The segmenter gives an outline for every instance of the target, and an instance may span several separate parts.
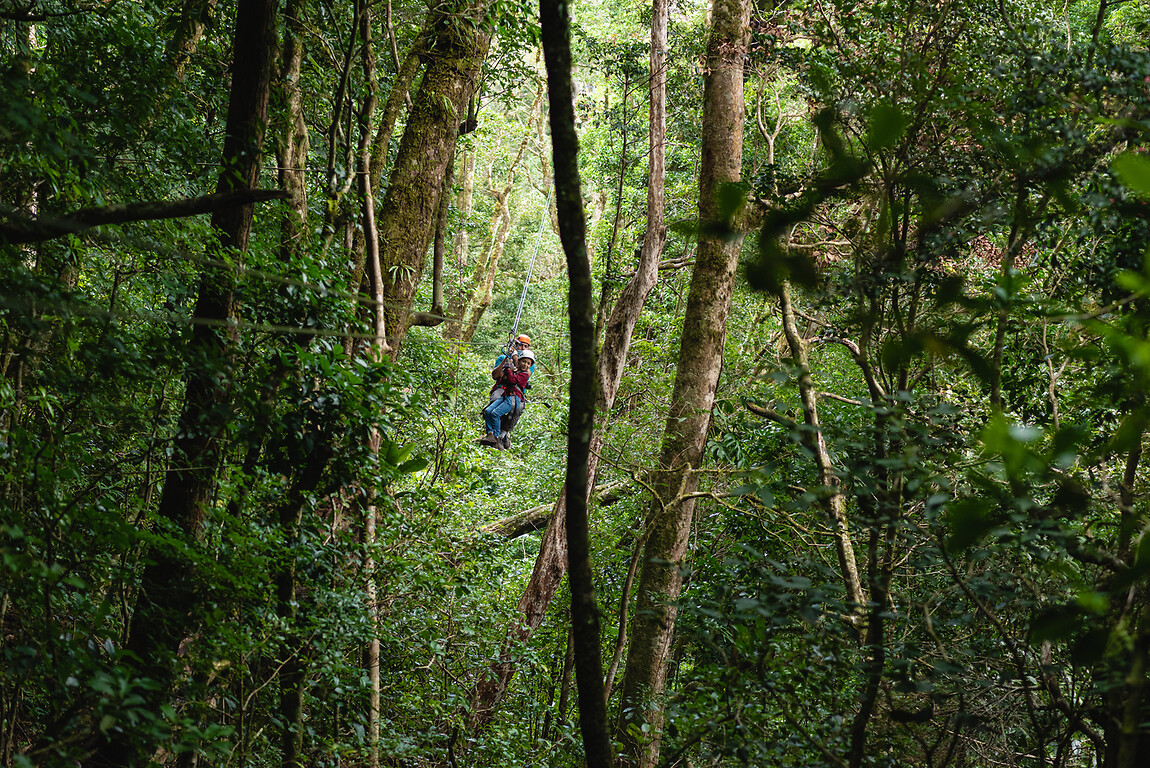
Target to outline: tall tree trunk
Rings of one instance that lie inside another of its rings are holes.
[[[423,272],[426,253],[432,237],[447,166],[453,153],[459,129],[490,43],[491,33],[483,23],[490,0],[459,0],[436,15],[431,36],[432,54],[412,107],[384,197],[379,207],[378,221],[381,255],[385,276],[386,325],[396,342],[393,346],[396,353],[405,334],[412,303]]]
[[[368,91],[359,116],[360,143],[357,165],[362,211],[362,229],[374,303],[372,313],[374,320],[374,337],[370,341],[369,357],[378,363],[391,350],[387,338],[386,312],[383,301],[384,283],[380,253],[380,237],[375,216],[375,201],[371,178],[371,127],[377,103],[377,81],[373,46],[371,7],[367,0],[357,0],[356,4],[360,22],[360,35],[362,39],[362,64]],[[376,539],[378,490],[373,486],[366,490],[362,531],[363,550],[366,554],[363,573],[367,612],[373,631],[364,655],[364,661],[369,682],[368,721],[368,766],[378,768],[380,761],[380,723],[381,701],[379,614],[374,557],[372,553]],[[374,426],[367,439],[372,455],[378,455],[382,444],[382,432]]]
[[[591,273],[585,245],[585,226],[577,160],[578,143],[575,128],[567,6],[560,0],[541,0],[540,9],[543,46],[547,69],[557,214],[570,280],[568,305],[571,352],[570,405],[568,423],[566,485],[566,523],[569,534],[568,557],[574,656],[582,738],[588,768],[609,768],[612,764],[612,748],[606,717],[600,649],[599,611],[594,590],[587,518],[589,452],[595,415],[595,347]]]
[[[632,335],[648,295],[657,281],[658,267],[666,237],[664,218],[667,3],[657,0],[652,28],[651,129],[650,163],[648,177],[648,226],[636,272],[621,293],[608,321],[601,351],[596,364],[598,408],[605,414],[611,409],[619,388]],[[471,711],[470,728],[477,730],[489,722],[514,672],[514,657],[510,650],[538,628],[561,583],[567,565],[566,491],[565,487],[555,504],[555,510],[543,535],[533,572],[518,604],[522,619],[511,630],[501,659],[492,665],[491,671],[473,690],[470,697]],[[605,441],[605,429],[601,427],[592,434],[586,473],[588,489],[593,487],[600,455]]]
[[[159,514],[180,532],[189,544],[197,541],[202,532],[220,460],[221,438],[228,415],[235,339],[226,327],[236,316],[234,277],[229,269],[208,268],[203,272],[193,319],[206,321],[193,324],[188,347],[185,402],[176,431],[175,448],[159,506]],[[218,193],[256,187],[270,93],[277,3],[272,0],[247,0],[239,4],[234,41],[233,77]],[[190,634],[198,595],[192,566],[176,547],[157,546],[148,551],[126,649],[139,661],[135,673],[159,685],[144,693],[149,707],[159,713],[175,677],[172,660],[180,642]],[[123,731],[115,733],[85,761],[85,766],[129,766],[146,762],[155,746],[148,737]],[[249,204],[219,211],[211,217],[221,251],[244,251],[247,247],[253,211]]]
[[[681,340],[676,379],[662,445],[658,470],[651,476],[654,497],[644,554],[630,649],[625,670],[621,704],[624,726],[622,736],[625,763],[646,768],[657,763],[663,721],[660,700],[666,684],[666,665],[676,617],[675,603],[683,583],[680,568],[685,557],[694,506],[693,499],[683,498],[695,490],[719,376],[740,240],[728,241],[705,232],[698,241],[697,263],[692,276]],[[702,152],[699,203],[700,222],[714,222],[718,217],[720,186],[740,180],[744,115],[743,62],[749,39],[750,0],[715,0],[708,48],[702,123]],[[642,724],[651,726],[644,739]]]
[[[284,10],[284,30],[281,48],[279,80],[277,87],[280,112],[276,117],[276,146],[280,187],[291,195],[281,222],[280,262],[284,265],[295,263],[306,247],[308,213],[305,171],[309,146],[309,136],[303,108],[303,95],[299,84],[304,54],[304,18],[308,11],[308,0],[288,0]],[[288,655],[280,674],[280,735],[282,768],[299,768],[302,764],[304,702],[306,686],[306,664],[303,657],[304,645],[295,628],[297,609],[297,583],[296,560],[292,551],[298,543],[306,494],[317,486],[328,457],[319,448],[323,441],[316,441],[317,447],[308,458],[307,466],[279,511],[280,528],[288,553],[276,576],[277,612],[289,630]]]

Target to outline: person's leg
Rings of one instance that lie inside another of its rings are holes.
[[[503,422],[504,431],[509,433],[514,430],[517,423],[524,410],[524,403],[520,400],[517,407],[508,413]]]
[[[481,416],[486,432],[485,436],[480,440],[493,445],[498,439],[498,430],[493,431],[491,427],[492,418],[497,425],[499,422],[499,417],[493,417],[492,413],[493,409],[503,401],[501,400],[491,400],[481,411]]]
[[[508,396],[497,402],[491,403],[488,407],[484,409],[485,421],[487,431],[493,435],[498,436],[500,432],[500,421],[503,415],[516,407],[520,399],[515,396]]]

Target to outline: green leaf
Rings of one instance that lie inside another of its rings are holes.
[[[898,108],[887,104],[880,104],[871,112],[868,127],[866,140],[869,147],[873,150],[884,149],[895,145],[901,138],[908,123],[907,119]]]
[[[1031,620],[1030,635],[1031,642],[1038,643],[1046,641],[1058,641],[1066,638],[1081,626],[1081,613],[1076,607],[1061,605],[1045,609],[1040,612]]]
[[[1073,643],[1070,654],[1071,662],[1076,666],[1090,666],[1100,661],[1104,655],[1109,642],[1110,630],[1101,626],[1086,633]]]
[[[982,499],[965,499],[949,505],[946,516],[950,534],[947,541],[948,548],[953,551],[960,552],[968,548],[992,528],[997,522],[992,516],[989,502]]]
[[[774,497],[772,492],[769,488],[764,486],[758,489],[758,495],[764,506],[771,509],[774,505]]]
[[[400,473],[413,473],[418,472],[427,467],[430,462],[426,457],[419,457],[402,463],[397,468]]]
[[[1147,413],[1145,409],[1137,409],[1127,415],[1114,434],[1107,449],[1113,454],[1125,454],[1137,446],[1141,444],[1142,437],[1147,427]]]
[[[1141,196],[1150,197],[1150,157],[1132,152],[1126,152],[1116,157],[1112,163],[1112,170],[1122,183]]]

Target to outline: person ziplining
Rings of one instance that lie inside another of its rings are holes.
[[[496,383],[492,390],[490,402],[483,410],[486,433],[479,443],[506,450],[510,447],[510,435],[523,409],[525,401],[525,390],[528,386],[535,359],[534,354],[530,349],[510,349],[498,359],[492,375]],[[521,343],[517,338],[513,345],[518,347]]]
[[[490,392],[489,403],[493,403],[501,399],[507,394],[506,387],[500,384],[501,368],[511,355],[511,366],[514,370],[517,366],[516,357],[525,351],[529,351],[531,343],[530,337],[525,334],[518,334],[508,345],[495,361],[491,374],[495,382]],[[496,433],[498,446],[505,450],[510,448],[510,436],[523,412],[526,401],[525,396],[515,408],[510,411],[501,419],[500,430]],[[529,370],[534,375],[535,367],[533,358]],[[532,385],[528,384],[524,388],[524,392]]]
[[[550,189],[547,202],[544,207],[533,253],[527,271],[507,347],[496,360],[492,375],[495,382],[490,395],[490,401],[484,408],[482,412],[486,434],[478,442],[505,450],[510,448],[510,435],[524,409],[525,389],[529,387],[528,381],[534,370],[535,355],[530,349],[531,339],[525,334],[517,334],[524,307],[533,269],[538,253],[544,225],[547,220],[550,207]]]

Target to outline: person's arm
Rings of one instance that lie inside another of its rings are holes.
[[[510,358],[505,354],[496,359],[495,367],[492,370],[492,378],[498,382],[501,377],[503,370],[509,366],[508,362]]]

